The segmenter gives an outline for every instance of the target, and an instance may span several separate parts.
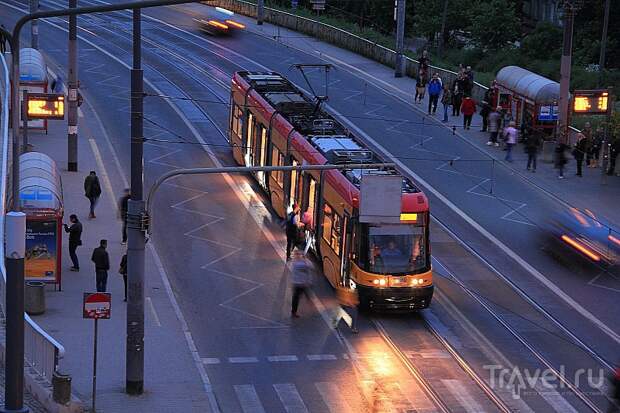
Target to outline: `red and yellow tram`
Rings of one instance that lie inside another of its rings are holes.
[[[308,224],[310,244],[322,265],[323,272],[333,287],[343,285],[358,289],[361,304],[366,307],[409,310],[425,308],[430,304],[434,288],[432,275],[429,236],[429,210],[427,197],[407,178],[403,178],[400,223],[363,223],[359,221],[359,202],[362,174],[399,174],[395,169],[352,170],[342,170],[275,172],[255,172],[255,179],[266,192],[277,215],[284,218],[296,202],[311,219]],[[236,72],[232,78],[230,124],[230,142],[236,163],[247,166],[279,166],[312,164],[381,163],[382,160],[313,100],[278,73]]]

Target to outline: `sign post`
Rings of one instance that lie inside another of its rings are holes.
[[[83,318],[88,319],[94,319],[94,333],[93,356],[93,370],[92,393],[92,412],[96,412],[96,382],[97,358],[98,319],[109,319],[111,314],[111,293],[84,293],[83,300]]]

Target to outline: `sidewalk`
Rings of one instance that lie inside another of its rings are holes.
[[[123,300],[123,281],[118,272],[119,264],[126,247],[121,244],[121,224],[117,217],[116,202],[124,187],[128,186],[126,177],[122,176],[110,146],[87,102],[81,107],[79,143],[78,172],[66,172],[67,131],[65,122],[50,122],[49,134],[32,133],[30,139],[35,151],[46,153],[55,160],[62,177],[66,223],[70,214],[77,214],[84,227],[82,237],[83,245],[76,250],[80,263],[80,272],[70,272],[67,235],[63,231],[62,270],[62,291],[55,291],[50,285],[46,292],[47,308],[44,315],[33,317],[37,323],[65,346],[66,356],[61,362],[61,371],[72,375],[72,392],[90,409],[92,393],[93,321],[82,319],[82,293],[96,291],[94,266],[90,259],[93,250],[101,239],[107,239],[111,266],[108,276],[107,291],[112,293],[111,319],[99,321],[97,388],[97,412],[209,412],[207,393],[197,363],[195,349],[190,351],[193,342],[176,302],[160,261],[151,245],[147,243],[145,270],[145,351],[144,394],[140,396],[129,396],[124,392],[125,376],[126,304]],[[103,192],[96,209],[97,219],[87,219],[89,203],[83,194],[83,181],[89,170],[95,170],[99,177]]]
[[[613,223],[620,223],[620,208],[617,208],[617,201],[620,197],[620,176],[603,176],[601,169],[588,168],[584,165],[582,178],[576,177],[576,161],[567,153],[569,161],[565,169],[565,180],[559,180],[552,162],[548,163],[543,162],[542,150],[539,151],[537,172],[533,174],[526,170],[527,158],[522,143],[513,148],[513,163],[504,162],[505,152],[499,148],[486,146],[489,134],[481,131],[482,119],[478,113],[474,115],[470,130],[463,130],[463,116],[455,117],[449,116],[448,123],[443,123],[443,105],[439,102],[436,115],[427,115],[428,101],[428,92],[420,105],[414,104],[415,80],[407,77],[395,78],[393,69],[354,53],[284,28],[279,28],[268,23],[258,26],[254,19],[243,17],[248,30],[271,39],[276,38],[285,45],[308,53],[345,68],[355,75],[395,96],[424,114],[430,124],[443,125],[447,128],[455,130],[456,135],[463,138],[482,153],[520,176],[547,193],[552,197],[558,198],[571,205],[583,209],[587,208],[604,216]],[[620,166],[615,170],[620,173]]]

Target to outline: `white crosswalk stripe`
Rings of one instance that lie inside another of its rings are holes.
[[[266,413],[261,403],[257,393],[253,385],[235,385],[234,390],[236,394],[242,409],[244,413]]]
[[[538,393],[555,411],[565,413],[577,413],[577,410],[563,397],[555,390],[544,385],[540,379],[535,387],[535,388]]]
[[[413,380],[406,380],[396,384],[404,398],[405,398],[417,413],[427,413],[436,412],[437,409],[433,403],[424,392],[418,383]]]
[[[468,413],[482,413],[485,411],[482,407],[469,393],[461,381],[452,379],[442,379],[441,381],[445,386]]]
[[[287,413],[309,413],[300,395],[297,390],[295,385],[291,383],[286,383],[282,384],[274,384],[273,386]]]
[[[334,413],[338,413],[347,412],[351,410],[346,400],[343,395],[342,389],[338,385],[334,383],[324,382],[319,382],[314,384],[315,385],[321,396],[324,402],[328,408],[330,412]]]

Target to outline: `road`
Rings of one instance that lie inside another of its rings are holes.
[[[318,286],[312,304],[302,308],[303,318],[292,323],[288,316],[289,291],[282,261],[282,229],[249,177],[189,177],[176,179],[156,198],[153,239],[166,267],[223,411],[389,411],[397,409],[468,411],[493,411],[500,408],[472,377],[490,380],[489,366],[566,369],[566,378],[582,368],[598,369],[617,356],[617,292],[588,284],[598,272],[589,265],[567,267],[546,253],[542,224],[559,203],[500,164],[490,162],[483,152],[422,116],[414,107],[341,66],[329,76],[330,106],[430,186],[549,281],[546,286],[476,230],[433,193],[429,193],[434,218],[450,230],[434,225],[433,248],[438,294],[431,309],[413,317],[368,316],[363,319],[359,336],[334,331],[329,324],[329,308],[333,308],[333,293],[324,283]],[[201,13],[202,4],[148,12],[143,25],[143,56],[148,95],[145,101],[145,175],[147,188],[158,175],[172,168],[233,164],[226,140],[230,75],[237,70],[272,70],[284,73],[302,87],[308,87],[290,64],[322,61],[317,57],[247,32],[231,38],[206,38],[191,26],[191,14]],[[126,13],[80,17],[79,73],[84,97],[97,109],[127,173],[129,165],[129,80],[127,66],[131,61],[131,16]],[[606,401],[598,394],[579,387],[580,391],[542,392],[537,380],[536,390],[515,399],[507,388],[494,390],[509,408],[536,411],[603,411]],[[47,58],[63,67],[67,59],[65,21],[51,18],[40,41]],[[10,23],[20,15],[21,2],[8,1]],[[449,350],[455,351],[474,372],[461,369]],[[323,80],[318,72],[309,75],[315,87]],[[44,1],[41,8],[65,6],[52,1]]]

